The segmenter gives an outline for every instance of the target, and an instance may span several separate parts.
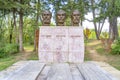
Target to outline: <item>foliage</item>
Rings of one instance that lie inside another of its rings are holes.
[[[108,32],[104,31],[106,32],[102,32],[100,38],[101,39],[107,39],[109,37]]]
[[[42,10],[49,10],[52,12],[52,16],[54,16],[52,21],[55,21],[55,17],[56,13],[59,9],[61,9],[65,10],[67,18],[65,23],[69,26],[71,23],[71,19],[70,17],[73,10],[77,9],[80,11],[81,15],[80,14],[81,24],[84,19],[85,21],[85,14],[89,13],[87,12],[92,12],[92,9],[95,9],[96,19],[92,20],[93,21],[103,23],[105,19],[111,16],[113,16],[113,14],[116,16],[120,16],[120,0],[114,0],[111,2],[112,0],[98,0],[100,1],[92,0],[0,0],[0,42],[2,42],[4,44],[12,43],[12,44],[16,43],[14,44],[18,43],[17,41],[18,33],[21,34],[22,32],[20,32],[18,31],[22,28],[19,28],[20,24],[19,25],[20,18],[19,14],[22,13],[23,15],[23,26],[21,31],[23,31],[23,33],[23,37],[22,37],[18,39],[24,38],[21,40],[23,40],[23,44],[27,43],[29,44],[33,44],[34,42],[35,37],[34,32],[37,27],[38,29],[38,26],[41,26],[41,22],[42,20],[41,16]],[[88,30],[87,36],[89,39],[94,38],[95,40],[95,29],[94,31],[90,30],[91,34],[90,34]],[[101,30],[99,31],[98,29],[98,33],[101,34],[101,32],[99,32],[103,29],[98,27],[96,28]],[[1,52],[2,54],[5,48],[2,47],[1,50]],[[93,3],[94,5],[91,4],[91,1],[95,2]],[[114,8],[113,5],[113,1],[115,3]],[[15,23],[14,21],[15,19]],[[51,25],[53,25],[52,23]],[[20,43],[20,41],[18,42]]]
[[[2,58],[10,55],[11,54],[17,53],[18,51],[18,44],[2,44],[4,45],[0,46],[1,47],[0,50],[0,58]]]
[[[117,39],[116,39],[112,46],[112,49],[111,54],[120,54],[120,44],[119,46],[120,42],[120,37]]]
[[[91,34],[91,33],[90,29],[86,28],[84,31],[84,36],[85,34],[86,39],[90,39],[89,38]]]
[[[30,44],[24,44],[24,49],[30,51],[32,50],[33,52],[34,46]]]

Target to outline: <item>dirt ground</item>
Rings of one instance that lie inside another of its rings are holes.
[[[16,56],[16,60],[19,60],[17,61],[22,60],[27,60],[34,54],[38,54],[32,51],[34,50],[26,50],[28,49],[24,50],[25,51],[21,53],[17,53],[20,54]]]
[[[101,43],[100,41],[93,41],[93,42],[88,44],[86,47],[86,48],[89,52],[89,54],[88,54],[90,58],[94,61],[103,61],[103,62],[107,60],[107,57],[99,54],[95,49],[95,45],[97,45]]]
[[[86,48],[87,54],[85,54],[85,57],[89,59],[88,60],[94,61],[105,62],[111,65],[117,69],[120,70],[120,55],[113,55],[111,54],[103,48],[103,44],[102,46],[100,39],[99,41],[97,40],[92,40],[88,43],[87,44]],[[99,48],[99,52],[98,50]]]

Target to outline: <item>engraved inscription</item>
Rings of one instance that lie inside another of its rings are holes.
[[[39,48],[39,58],[41,62],[65,62],[78,63],[83,62],[84,58],[84,42],[83,33],[83,29],[79,27],[73,27],[75,28],[71,27],[67,28],[63,27],[49,28],[51,27],[41,27],[40,32],[40,36],[39,41],[40,39]]]

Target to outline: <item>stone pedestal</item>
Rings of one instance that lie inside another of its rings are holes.
[[[66,62],[75,63],[79,63],[84,61],[84,40],[83,29],[80,27],[53,27],[55,28],[51,27],[47,27],[43,26],[40,28],[39,37],[39,44],[38,48],[39,58],[40,62]]]

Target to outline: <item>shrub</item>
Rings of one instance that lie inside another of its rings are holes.
[[[84,36],[85,34],[86,39],[90,39],[89,38],[91,34],[91,33],[90,29],[86,28],[84,31]]]
[[[2,58],[6,56],[10,56],[8,55],[16,53],[18,52],[18,45],[16,44],[5,44],[1,46],[0,47],[1,47],[0,50],[0,58]]]
[[[120,38],[118,38],[118,40],[117,38],[113,44],[112,43],[112,48],[111,53],[114,54],[120,54]]]
[[[4,53],[4,48],[2,46],[0,49],[0,58],[7,56],[6,55],[5,51]]]

